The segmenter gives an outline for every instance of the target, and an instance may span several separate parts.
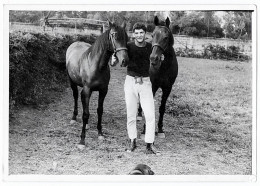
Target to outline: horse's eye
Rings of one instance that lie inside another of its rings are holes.
[[[118,38],[118,33],[113,33],[113,36],[116,41]]]

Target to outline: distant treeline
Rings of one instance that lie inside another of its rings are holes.
[[[224,37],[236,39],[251,39],[252,27],[252,12],[248,11],[228,11],[222,12],[222,16],[217,16],[221,12],[215,11],[170,11],[166,12],[144,11],[121,11],[117,12],[113,11],[52,11],[49,15],[49,19],[54,18],[82,18],[100,20],[105,21],[109,19],[115,21],[120,24],[121,22],[126,21],[128,30],[132,30],[133,24],[137,22],[143,22],[148,26],[148,31],[152,31],[154,27],[153,24],[153,20],[155,15],[159,16],[161,19],[165,17],[165,15],[169,16],[171,20],[170,28],[173,34],[177,34],[184,35],[200,37],[211,37],[220,38]],[[38,23],[50,12],[46,11],[10,11],[10,22],[17,22]]]

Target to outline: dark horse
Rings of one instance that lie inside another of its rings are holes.
[[[173,85],[178,74],[178,65],[174,49],[173,50],[174,39],[172,34],[169,28],[170,22],[169,18],[166,19],[165,22],[160,23],[157,15],[154,19],[155,28],[152,34],[152,52],[150,56],[150,67],[149,71],[150,75],[150,79],[152,83],[152,87],[153,95],[155,95],[156,91],[160,88],[162,89],[162,93],[161,104],[159,110],[159,115],[160,113],[158,124],[158,137],[164,138],[165,136],[163,129],[163,118],[165,111],[166,102],[168,98],[171,91]],[[139,104],[138,115],[142,115],[142,110]],[[143,130],[142,134],[145,134],[145,125]],[[163,53],[164,59],[162,62],[161,57]]]
[[[98,121],[97,126],[99,139],[103,139],[102,126],[101,124],[103,111],[103,103],[106,96],[108,90],[108,86],[110,78],[110,69],[108,63],[112,55],[116,55],[121,66],[126,66],[129,59],[128,57],[126,45],[127,45],[128,37],[125,31],[125,22],[121,27],[109,22],[109,29],[102,34],[102,35],[98,37],[93,45],[83,42],[75,42],[68,47],[66,54],[66,66],[72,90],[73,90],[74,104],[74,110],[72,118],[71,123],[74,123],[78,114],[78,86],[83,87],[81,94],[81,98],[83,109],[83,116],[82,114],[83,125],[81,134],[81,138],[79,146],[81,149],[81,145],[85,145],[85,130],[88,129],[89,109],[89,103],[92,91],[98,91],[99,93],[97,113],[98,115]],[[114,64],[110,64],[113,66]]]

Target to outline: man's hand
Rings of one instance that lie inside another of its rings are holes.
[[[162,53],[160,60],[163,61],[164,61],[164,55]]]
[[[118,59],[114,53],[111,58],[111,66],[115,66],[118,62]]]

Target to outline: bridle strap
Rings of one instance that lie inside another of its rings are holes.
[[[153,47],[157,46],[158,47],[164,52],[165,52],[167,48],[168,47],[164,48],[158,43],[154,43],[152,46],[152,50],[153,48]],[[168,28],[165,26],[156,26],[158,27],[162,27],[167,29],[169,33],[171,33],[169,29],[170,28]]]
[[[115,42],[113,38],[115,36],[113,35],[117,33],[115,32],[111,33],[109,33],[109,37],[111,41],[113,47],[114,53],[115,54],[120,51],[123,50],[129,50],[125,47],[122,47],[116,48]]]
[[[152,50],[155,46],[158,47],[164,52],[166,51],[166,47],[165,50],[160,44],[156,43],[155,42],[152,46]]]
[[[114,51],[114,53],[118,52],[122,50],[127,50],[125,51],[129,50],[125,47],[119,47],[121,48],[116,48]]]

